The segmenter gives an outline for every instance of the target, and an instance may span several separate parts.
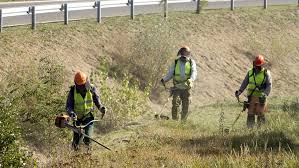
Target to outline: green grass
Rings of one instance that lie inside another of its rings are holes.
[[[110,165],[119,166],[134,166],[146,167],[150,165],[153,167],[159,167],[164,165],[168,167],[263,167],[267,165],[271,167],[296,167],[299,165],[298,154],[299,150],[298,137],[293,134],[299,131],[297,126],[289,123],[298,122],[298,119],[293,119],[286,113],[281,110],[273,111],[267,115],[268,124],[260,128],[255,128],[249,131],[245,127],[245,113],[241,118],[235,130],[226,135],[219,132],[217,115],[222,110],[218,105],[216,106],[200,108],[190,116],[188,123],[184,124],[172,121],[158,121],[145,128],[138,131],[140,135],[132,139],[128,149],[123,150],[119,153],[108,153],[107,157],[110,161],[107,167]],[[230,103],[226,106],[221,106],[223,110],[232,112],[230,113],[225,113],[225,124],[230,125],[232,120],[228,118],[235,118],[235,113],[241,108],[233,107]],[[111,162],[115,159],[116,163]]]
[[[106,151],[98,146],[94,145],[94,151],[92,155],[84,156],[84,153],[78,158],[77,163],[84,162],[87,158],[91,166],[112,167],[234,167],[238,168],[253,167],[299,167],[299,136],[295,134],[299,131],[299,129],[295,123],[298,122],[298,110],[295,118],[291,117],[287,112],[281,109],[273,110],[266,115],[268,123],[260,128],[255,128],[249,131],[245,126],[245,113],[241,118],[233,131],[223,134],[219,129],[218,115],[222,110],[225,111],[225,118],[224,123],[229,126],[232,123],[231,120],[240,109],[235,103],[225,102],[228,105],[219,106],[219,104],[197,108],[189,117],[189,121],[184,124],[174,121],[164,121],[158,120],[152,121],[148,124],[142,125],[129,129],[125,129],[117,133],[110,133],[99,139],[105,140],[110,136],[110,143],[115,143],[110,147],[114,150],[111,152]],[[227,114],[226,111],[232,112]]]

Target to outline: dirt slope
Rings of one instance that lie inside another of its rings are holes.
[[[117,59],[116,55],[124,51],[132,39],[138,37],[139,33],[146,32],[147,29],[152,29],[163,24],[169,32],[175,34],[174,46],[168,46],[173,50],[174,59],[178,48],[183,44],[189,45],[198,64],[199,77],[195,84],[193,99],[194,105],[200,105],[226,99],[233,99],[234,90],[238,88],[251,64],[252,55],[259,53],[264,54],[268,62],[268,66],[273,76],[273,91],[272,96],[285,96],[298,95],[299,47],[299,28],[298,9],[291,7],[287,8],[273,7],[266,11],[259,9],[238,9],[235,13],[224,10],[206,11],[199,15],[185,12],[179,13],[171,13],[169,18],[166,22],[160,15],[137,16],[134,21],[130,21],[128,17],[108,18],[101,24],[97,24],[93,21],[85,21],[71,22],[69,26],[63,26],[62,23],[56,24],[39,25],[37,31],[32,31],[26,28],[18,27],[4,29],[4,33],[0,33],[0,51],[1,55],[0,66],[0,81],[4,74],[10,74],[15,70],[28,69],[44,57],[50,57],[60,62],[64,65],[67,72],[65,89],[69,85],[74,71],[79,68],[88,73],[95,70],[104,57],[111,59]],[[161,77],[166,73],[162,72]]]

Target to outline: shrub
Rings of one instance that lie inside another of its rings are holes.
[[[107,107],[108,111],[106,116],[104,120],[98,124],[97,124],[101,131],[102,132],[110,131],[109,130],[123,125],[132,119],[144,113],[149,110],[146,104],[147,99],[148,95],[147,92],[141,92],[138,86],[139,86],[137,81],[133,80],[133,77],[129,75],[124,75],[122,79],[116,80],[119,82],[110,82],[115,79],[108,78],[108,73],[98,71],[100,73],[92,73],[92,79],[98,87],[99,92],[102,103]]]
[[[9,105],[2,109],[1,114],[5,119],[3,124],[7,124],[2,127],[5,131],[0,131],[5,133],[4,137],[6,144],[2,144],[4,150],[11,148],[10,153],[13,156],[20,158],[24,156],[15,152],[23,146],[32,145],[42,152],[49,153],[51,152],[51,146],[62,141],[59,137],[64,137],[68,135],[63,131],[57,131],[54,125],[54,118],[56,114],[64,112],[65,104],[64,91],[60,88],[64,81],[63,79],[64,74],[63,67],[50,58],[45,57],[35,62],[33,61],[29,67],[17,67],[20,69],[12,69],[9,74],[17,74],[15,75],[9,75],[5,78],[7,82],[5,87],[1,88],[5,98],[3,102]],[[22,160],[17,158],[16,157],[14,165],[21,164]],[[21,140],[26,140],[26,144],[18,144]]]
[[[168,62],[174,59],[169,59],[176,56],[171,51],[174,45],[176,35],[171,31],[172,29],[167,25],[167,21],[162,22],[145,30],[141,32],[134,38],[130,44],[125,45],[118,49],[117,53],[113,53],[118,56],[114,60],[114,64],[109,68],[120,77],[127,74],[132,75],[132,79],[135,79],[139,81],[139,85],[142,90],[149,87],[155,89],[162,75],[161,72],[166,72],[166,70],[169,66]]]
[[[3,97],[1,97],[2,101],[0,107],[0,119],[1,117],[0,126],[0,167],[21,167],[25,165],[26,165],[26,163],[27,159],[25,155],[25,151],[20,149],[19,142],[20,136],[21,136],[20,132],[20,128],[16,119],[15,114],[12,113],[9,106],[5,105],[4,100],[6,99]]]

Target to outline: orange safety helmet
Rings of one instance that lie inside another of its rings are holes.
[[[254,66],[261,66],[265,64],[265,60],[263,55],[257,55],[254,60],[254,62],[253,60]]]
[[[178,52],[177,56],[178,54],[178,56],[183,55],[183,52],[185,56],[189,56],[191,53],[191,51],[189,47],[185,45],[183,46],[182,46]]]
[[[83,72],[79,71],[77,72],[76,73],[74,78],[74,82],[78,85],[82,85],[86,84],[87,78],[85,74]]]

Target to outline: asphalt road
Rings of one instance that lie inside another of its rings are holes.
[[[3,27],[13,26],[20,25],[31,24],[31,16],[30,15],[26,16],[7,17],[3,18]],[[123,16],[130,15],[130,6],[126,7],[120,7],[108,8],[102,9],[102,17]],[[37,23],[52,22],[56,22],[63,21],[64,16],[62,11],[58,13],[37,14]],[[69,19],[74,20],[92,18],[96,18],[96,9],[91,10],[73,11],[69,12]],[[163,5],[148,5],[144,6],[135,6],[135,15],[141,14],[158,13],[162,13],[163,9]],[[183,3],[169,4],[169,11],[181,11],[194,10],[195,12],[196,6],[196,2],[190,2],[188,3]],[[69,1],[60,2],[38,2],[22,3],[18,3],[6,4],[0,3],[0,9],[2,8],[22,6],[27,6],[51,4],[56,3],[54,4],[60,3],[71,2]],[[235,7],[242,7],[259,6],[263,7],[263,0],[235,0]],[[204,8],[207,9],[230,8],[230,0],[223,1],[223,0],[217,1],[209,1],[207,6]],[[276,5],[287,4],[285,5],[291,4],[295,5],[298,4],[298,0],[268,0],[268,5]]]

